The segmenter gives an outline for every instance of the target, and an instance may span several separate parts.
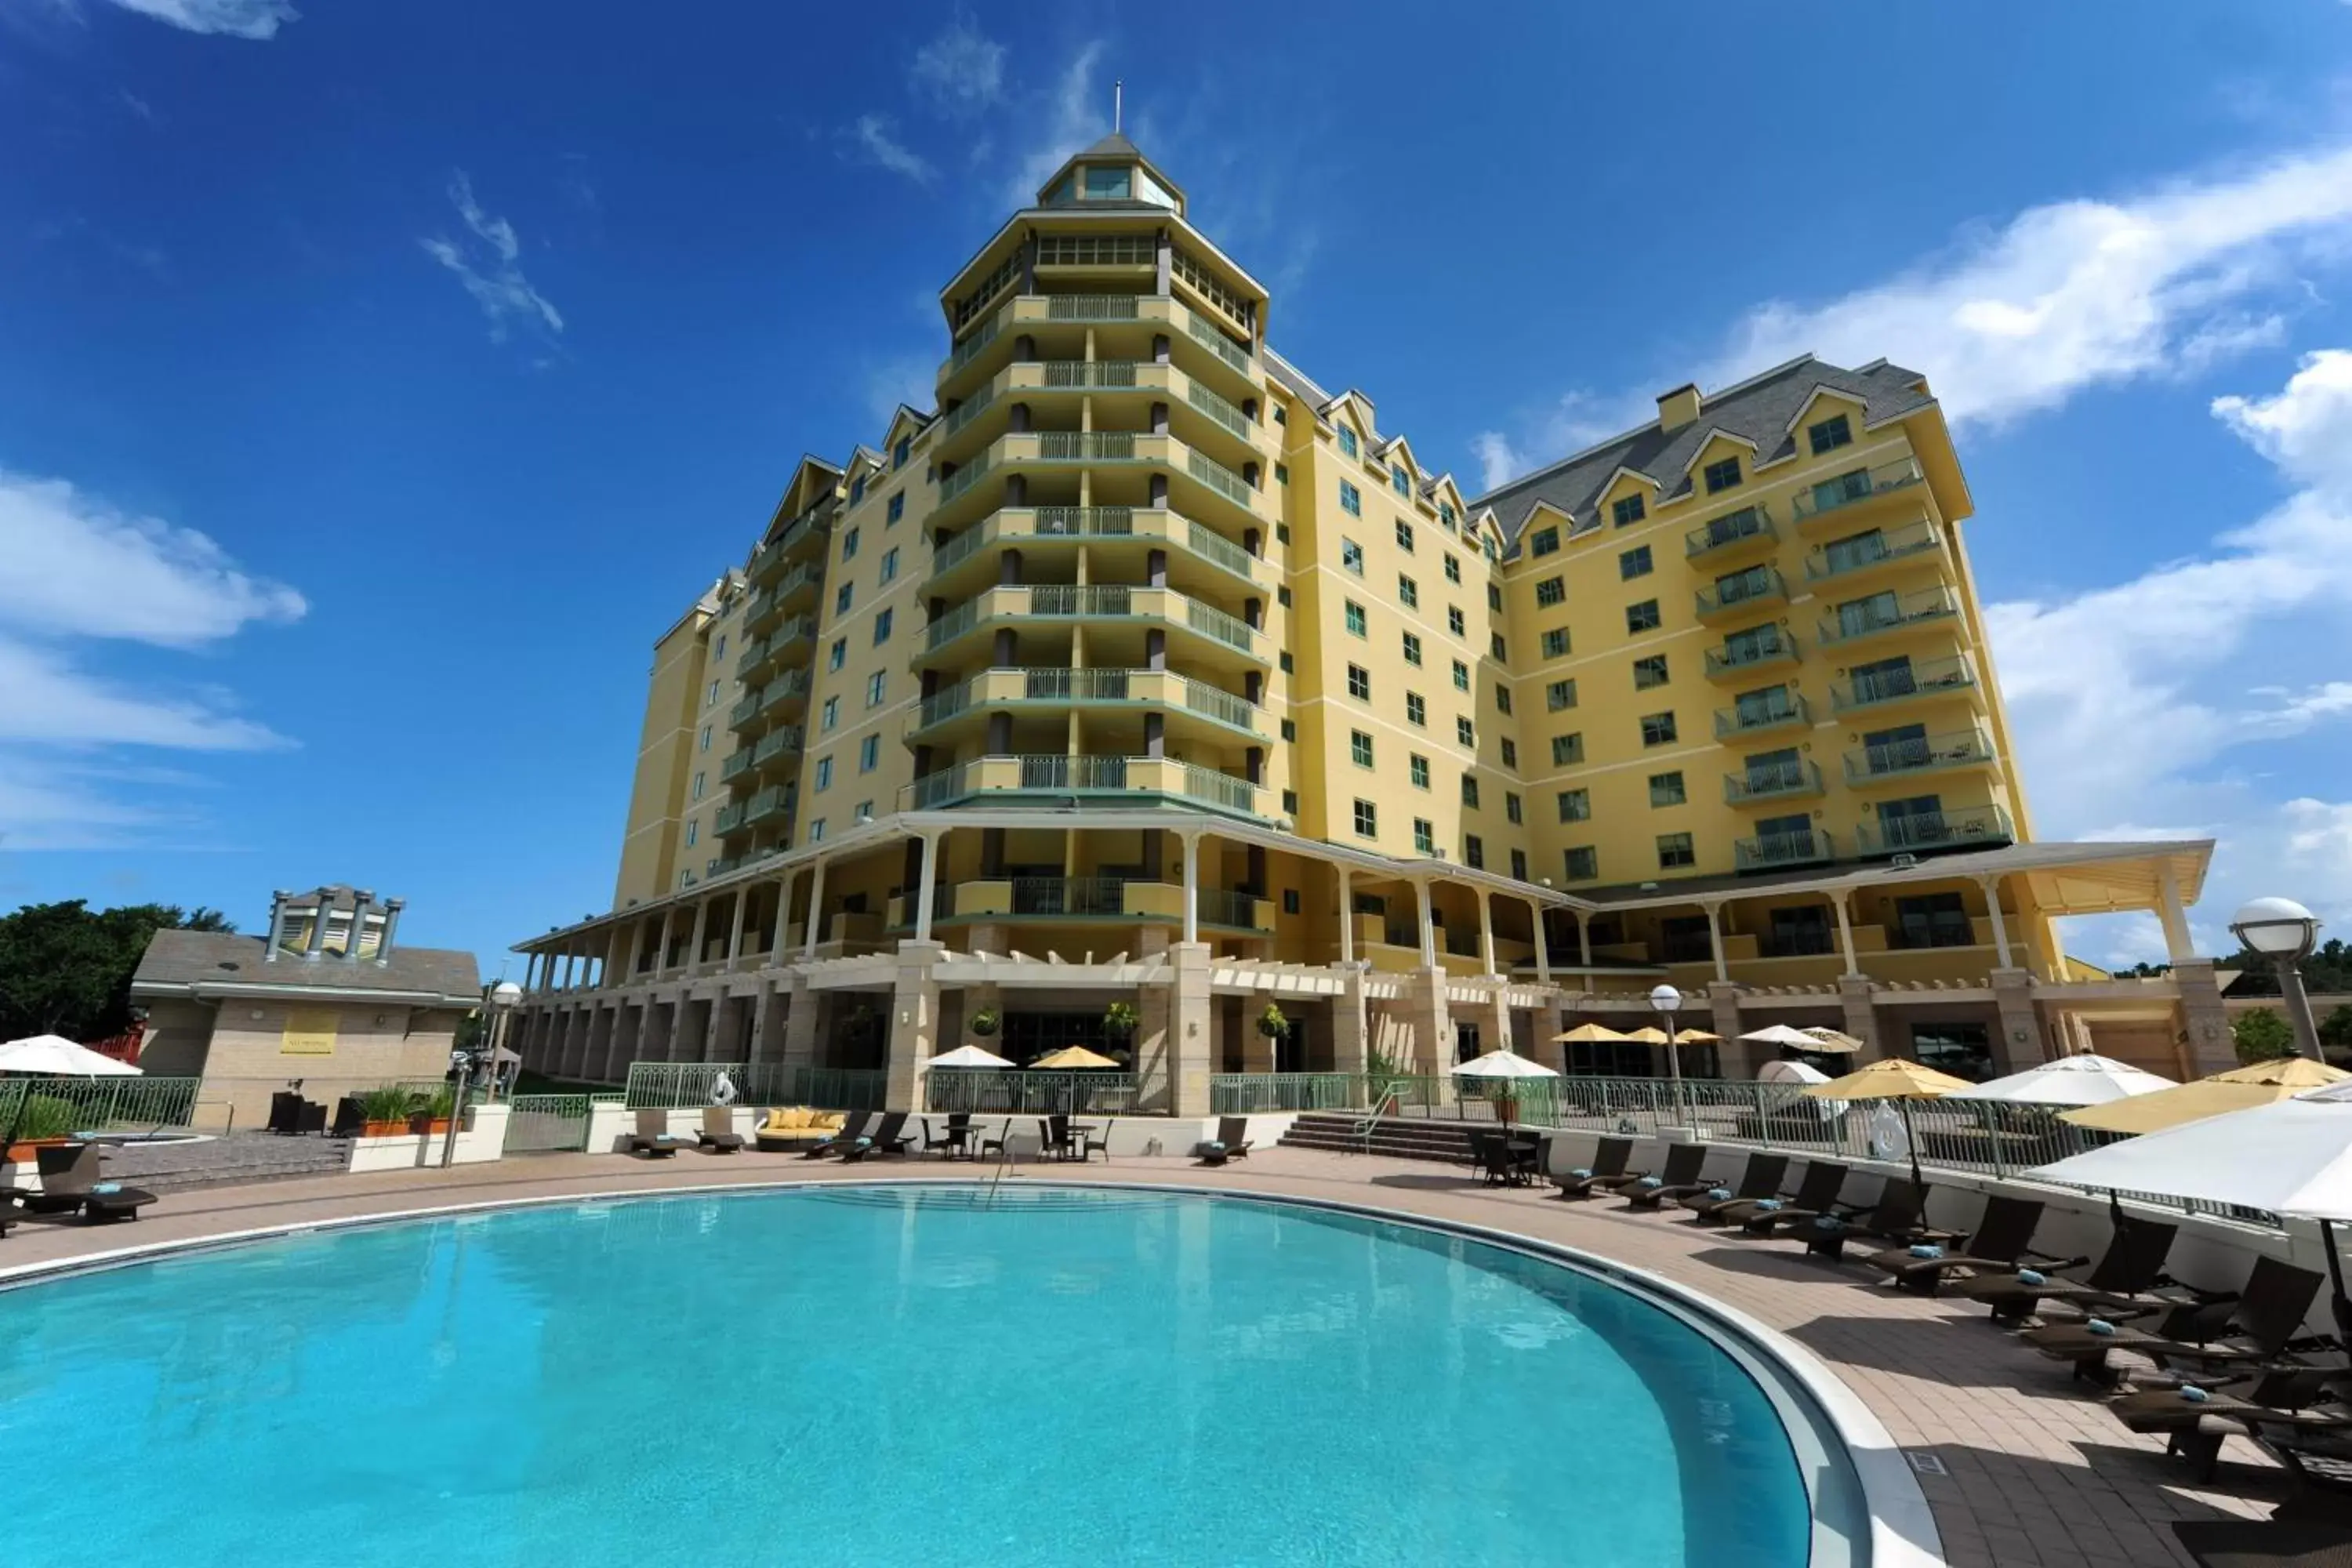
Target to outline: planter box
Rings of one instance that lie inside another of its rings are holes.
[[[405,1136],[411,1132],[411,1122],[409,1119],[368,1120],[362,1122],[360,1135],[367,1137]]]
[[[68,1145],[78,1141],[68,1137],[26,1140],[7,1146],[4,1156],[6,1162],[20,1165],[31,1165],[37,1163],[38,1149]]]
[[[402,1130],[414,1134],[427,1136],[444,1134],[448,1131],[449,1119],[446,1115],[436,1117],[421,1111],[408,1119]]]

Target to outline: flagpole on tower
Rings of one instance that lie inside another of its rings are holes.
[[[1123,79],[1114,80],[1114,133],[1120,132],[1123,129]]]

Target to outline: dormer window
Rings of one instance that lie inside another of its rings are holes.
[[[1734,456],[1706,465],[1703,470],[1703,479],[1706,492],[1712,494],[1738,486],[1742,480],[1741,466],[1738,457]]]
[[[1618,527],[1624,527],[1642,521],[1645,515],[1645,504],[1643,497],[1637,493],[1621,498],[1612,504],[1612,512],[1613,524]]]
[[[1853,439],[1848,416],[1841,414],[1832,418],[1808,426],[1808,437],[1811,453],[1817,456],[1851,444]]]
[[[1357,436],[1350,427],[1342,425],[1338,426],[1337,439],[1339,449],[1344,456],[1352,458],[1357,457],[1360,449]]]
[[[1088,165],[1083,170],[1085,196],[1088,200],[1123,200],[1130,198],[1133,187],[1130,169],[1124,166],[1109,165]]]
[[[908,460],[911,437],[902,437],[893,447],[893,469],[902,468]]]

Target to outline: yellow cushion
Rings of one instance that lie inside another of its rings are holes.
[[[784,1113],[786,1127],[796,1130],[806,1129],[812,1122],[812,1112],[805,1108],[795,1107],[787,1110]]]
[[[838,1131],[845,1126],[845,1117],[840,1113],[824,1113],[812,1112],[809,1125],[829,1131]]]

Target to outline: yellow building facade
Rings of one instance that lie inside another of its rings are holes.
[[[1013,1059],[1083,1038],[1123,1057],[1144,1105],[1195,1114],[1235,1075],[1362,1073],[1372,1061],[1439,1074],[1463,1053],[1507,1043],[1577,1071],[1653,1070],[1639,1050],[1562,1052],[1550,1037],[1579,1018],[1633,1022],[1663,980],[1727,1037],[1768,1023],[1834,1024],[1879,1050],[1999,1071],[2094,1041],[2170,1072],[2227,1057],[2220,997],[2187,936],[2210,843],[2053,845],[2034,840],[1962,537],[1973,506],[1941,412],[1920,373],[1799,359],[1731,387],[1665,393],[1655,420],[1477,498],[1423,462],[1361,391],[1328,392],[1268,345],[1269,292],[1193,223],[1181,189],[1121,136],[1072,158],[941,289],[946,350],[931,411],[902,407],[873,447],[800,463],[760,539],[656,643],[614,911],[533,940],[526,1054],[551,1076],[609,1082],[638,1059],[724,1061],[873,1075],[878,1099],[917,1104],[922,1063],[992,1013]],[[2065,960],[2053,920],[2126,909],[2158,912],[2178,963],[2162,982],[2113,980]],[[1773,1053],[1730,1041],[1709,1065],[1740,1077]],[[1100,1028],[1113,1001],[1138,1010],[1132,1036]]]

